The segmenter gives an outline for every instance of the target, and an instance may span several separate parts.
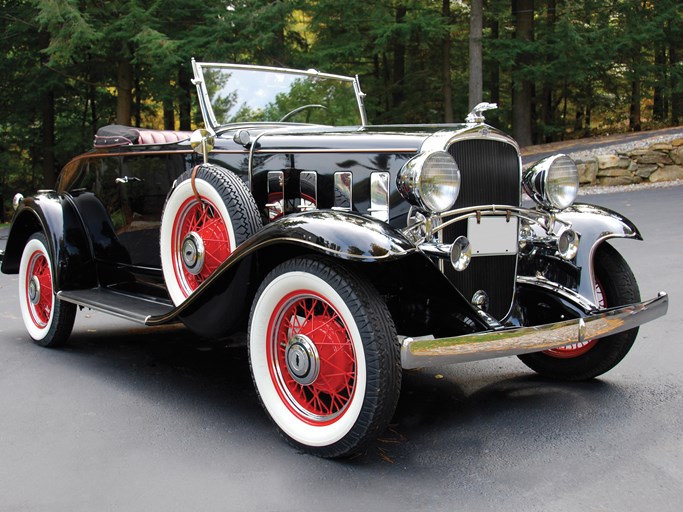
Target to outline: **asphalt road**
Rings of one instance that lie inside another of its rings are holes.
[[[588,383],[562,384],[538,378],[514,357],[405,373],[402,397],[391,429],[362,456],[350,461],[328,461],[301,454],[280,440],[261,409],[251,383],[245,349],[198,339],[182,328],[146,329],[96,313],[80,312],[70,346],[54,351],[31,344],[19,318],[16,276],[0,275],[0,511],[305,511],[316,510],[545,511],[678,511],[683,501],[683,380],[682,305],[683,186],[580,198],[611,207],[637,222],[646,240],[617,242],[639,279],[643,298],[665,289],[671,294],[669,315],[641,328],[640,338],[624,362],[601,379]]]

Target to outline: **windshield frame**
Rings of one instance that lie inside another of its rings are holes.
[[[364,94],[361,90],[358,76],[352,77],[323,73],[313,69],[307,71],[288,68],[282,68],[266,66],[248,65],[225,63],[199,62],[192,58],[192,65],[194,76],[192,82],[197,88],[199,103],[205,126],[215,131],[219,129],[231,125],[218,123],[214,114],[207,88],[204,79],[203,68],[218,68],[275,72],[311,77],[316,77],[352,83],[360,116],[362,128],[368,124],[364,103]],[[265,124],[279,124],[276,122],[269,122]],[[264,124],[261,122],[255,122],[252,124]],[[241,125],[252,123],[234,123]]]

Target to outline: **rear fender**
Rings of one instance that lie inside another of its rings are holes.
[[[26,198],[15,214],[7,242],[5,254],[1,269],[3,273],[12,274],[18,273],[23,250],[28,240],[34,233],[42,231],[46,237],[53,264],[52,272],[55,280],[56,290],[77,289],[96,286],[94,263],[88,240],[78,215],[68,198],[51,191],[36,196]]]

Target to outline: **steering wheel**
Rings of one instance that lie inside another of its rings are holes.
[[[279,122],[283,122],[294,115],[306,109],[317,108],[328,110],[328,108],[323,105],[319,104],[308,104],[297,108],[289,112],[280,119]]]

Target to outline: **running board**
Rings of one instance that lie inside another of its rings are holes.
[[[149,318],[167,314],[175,308],[169,303],[162,302],[149,298],[126,294],[108,289],[99,287],[90,289],[61,291],[57,293],[58,299],[135,322],[145,324]]]

